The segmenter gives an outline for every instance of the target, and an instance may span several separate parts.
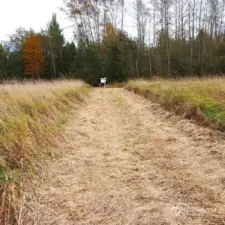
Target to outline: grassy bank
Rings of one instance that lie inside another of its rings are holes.
[[[212,79],[187,79],[175,81],[164,80],[158,81],[151,81],[139,80],[129,81],[126,86],[126,90],[127,89],[159,103],[167,109],[172,110],[180,114],[184,114],[186,118],[190,118],[194,119],[200,123],[210,125],[215,127],[220,130],[225,131],[225,78],[214,78]]]
[[[8,84],[0,86],[0,224],[7,224],[17,207],[17,200],[21,195],[20,190],[21,182],[31,175],[35,173],[35,169],[45,157],[52,154],[49,149],[54,143],[55,137],[59,132],[67,120],[69,113],[73,108],[78,107],[90,90],[89,86],[80,81],[59,81],[55,82],[46,82],[18,84]]]

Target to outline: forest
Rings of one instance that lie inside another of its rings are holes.
[[[57,20],[57,15],[53,13],[51,21],[46,21],[47,26],[38,32],[31,29],[27,30],[21,27],[16,30],[7,41],[0,43],[0,81],[11,80],[36,79],[79,78],[91,84],[95,84],[101,77],[106,76],[109,82],[120,82],[135,78],[150,78],[154,76],[160,76],[168,78],[174,78],[191,76],[220,75],[225,73],[225,2],[221,0],[97,0],[65,0],[61,10],[68,19],[73,22],[74,40],[69,42],[64,38],[63,30]],[[126,28],[128,20],[132,22],[135,33],[128,32]]]

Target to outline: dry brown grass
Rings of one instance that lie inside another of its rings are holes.
[[[65,154],[50,164],[46,170],[47,181],[40,186],[32,197],[28,191],[28,198],[20,218],[20,225],[33,224],[39,225],[48,224],[60,225],[64,224],[73,225],[166,225],[223,225],[225,217],[224,168],[224,157],[225,141],[217,136],[217,132],[194,124],[182,118],[162,109],[159,105],[119,88],[98,88],[92,92],[91,96],[87,103],[69,124],[65,131],[65,141],[60,143],[58,147],[64,150]]]
[[[51,155],[50,146],[54,144],[54,138],[59,132],[66,120],[70,110],[80,104],[90,89],[87,85],[80,81],[58,81],[56,82],[49,82],[6,84],[0,86],[0,203],[0,224],[6,223],[17,209],[17,201],[20,197],[20,187],[22,183],[27,181],[28,176],[35,174],[35,169],[46,156]],[[1,212],[6,206],[8,211]]]
[[[209,124],[221,130],[225,130],[225,78],[208,78],[206,79],[188,79],[173,81],[169,80],[151,81],[141,80],[137,80],[131,81],[127,83],[126,88],[144,96],[144,97],[149,98],[154,101],[159,102],[161,105],[178,113],[185,114],[186,118],[192,118],[203,124]]]

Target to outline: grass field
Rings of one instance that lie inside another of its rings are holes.
[[[180,114],[184,114],[186,118],[191,118],[196,120],[200,123],[211,125],[223,131],[225,130],[225,78],[213,78],[211,79],[187,79],[174,81],[164,80],[155,81],[137,80],[129,81],[126,86],[126,90],[127,89],[159,103],[167,109],[172,110]]]
[[[73,108],[78,107],[90,90],[89,86],[80,81],[58,81],[54,82],[43,82],[35,83],[13,84],[0,85],[0,209],[7,207],[7,210],[16,210],[16,202],[19,195],[19,187],[27,175],[35,173],[35,169],[39,162],[47,156],[52,154],[49,149],[54,143],[54,138],[59,132],[67,120],[69,113]],[[1,220],[1,211],[0,214],[0,221],[4,224]],[[9,211],[7,215],[12,214]]]
[[[49,224],[59,225],[63,224],[96,225],[122,225],[126,224],[135,225],[159,224],[188,225],[224,224],[225,213],[224,172],[224,157],[225,141],[222,135],[218,135],[218,131],[205,127],[199,126],[190,121],[165,110],[158,104],[153,103],[147,99],[120,88],[95,88],[91,93],[84,107],[82,106],[76,116],[71,119],[63,133],[63,141],[59,139],[58,149],[64,153],[46,166],[48,171],[44,173],[46,178],[42,184],[35,189],[35,193],[30,187],[25,195],[30,197],[26,203],[21,217],[19,225],[34,224],[38,225]]]

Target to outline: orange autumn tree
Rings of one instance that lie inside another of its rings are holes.
[[[42,73],[43,75],[44,69],[44,65],[45,57],[43,51],[43,47],[42,49],[40,37],[33,35],[34,36],[30,36],[24,43],[23,58],[25,65],[25,72],[24,70],[25,75],[30,75],[34,77],[38,77],[39,78]]]

